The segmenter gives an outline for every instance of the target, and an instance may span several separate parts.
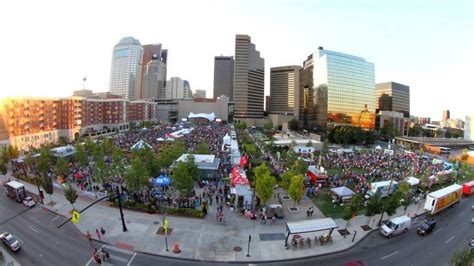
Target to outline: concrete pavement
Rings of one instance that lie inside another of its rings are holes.
[[[107,206],[107,202],[95,205],[80,215],[80,220],[76,227],[84,234],[88,231],[97,239],[95,230],[103,226],[107,233],[100,239],[109,245],[135,252],[141,252],[187,259],[194,259],[204,261],[264,261],[283,260],[321,255],[337,252],[351,248],[370,232],[362,230],[361,226],[366,224],[367,218],[363,216],[356,216],[350,223],[348,229],[351,234],[345,238],[334,229],[332,243],[328,245],[286,249],[284,245],[285,229],[285,221],[306,219],[306,208],[312,204],[310,200],[302,203],[301,212],[294,215],[287,214],[287,219],[278,221],[274,226],[269,220],[266,224],[261,224],[259,220],[251,220],[235,212],[231,212],[229,208],[224,208],[226,224],[219,224],[215,219],[215,206],[210,206],[208,216],[204,219],[197,219],[168,216],[169,225],[172,229],[168,237],[168,253],[165,246],[165,236],[156,234],[164,218],[159,215],[124,210],[127,232],[123,232],[118,209]],[[71,216],[70,212],[72,207],[66,200],[61,190],[55,189],[52,199],[55,204],[51,206],[45,203],[44,207],[67,217]],[[77,209],[81,209],[96,199],[81,196],[75,205]],[[418,205],[412,205],[407,209],[407,214],[416,215]],[[250,245],[250,258],[246,255],[249,234],[253,237]],[[301,236],[314,238],[315,235],[321,235],[328,232],[307,233]],[[340,219],[335,219],[340,229],[345,228],[346,222]],[[26,184],[27,189],[34,193],[38,190],[34,185]],[[179,245],[181,253],[177,254],[172,252],[175,243]],[[371,219],[369,226],[373,226],[372,221],[376,221],[381,216],[376,216]],[[290,201],[283,201],[284,207],[294,204]],[[322,214],[316,213],[311,219],[321,218]],[[401,208],[397,211],[397,215],[404,214]],[[418,214],[423,211],[422,207],[418,209]],[[351,240],[357,231],[354,242]],[[62,221],[58,220],[58,224]]]

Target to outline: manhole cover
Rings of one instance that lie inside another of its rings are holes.
[[[242,251],[242,247],[238,246],[236,246],[232,249],[236,252],[238,252]]]

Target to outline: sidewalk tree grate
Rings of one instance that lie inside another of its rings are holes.
[[[341,236],[344,236],[352,234],[346,229],[340,229],[342,230],[337,230]]]
[[[154,221],[153,224],[155,225],[157,225],[161,222],[157,221]]]
[[[242,251],[242,247],[238,246],[236,246],[232,249],[236,252],[238,252]]]
[[[156,234],[161,235],[165,235],[164,229],[163,227],[159,227],[159,228],[156,233]],[[173,228],[168,228],[167,230],[167,234],[168,236],[171,235],[171,234],[173,230]]]
[[[365,231],[368,231],[372,229],[371,227],[367,225],[364,225],[360,227]]]

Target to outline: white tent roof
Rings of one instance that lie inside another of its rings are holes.
[[[343,187],[331,188],[331,191],[337,195],[342,198],[342,197],[346,197],[351,196],[356,193],[353,192],[353,191],[345,186],[341,186]]]
[[[420,181],[419,179],[412,176],[408,177],[404,180],[412,186],[418,185]]]
[[[144,141],[143,140],[139,140],[138,142],[134,144],[131,148],[132,150],[137,149],[142,149],[146,147],[151,148],[151,146]]]
[[[195,114],[192,112],[190,112],[189,116],[188,114],[188,119],[195,118],[204,118],[209,120],[210,121],[214,121],[216,117],[214,113],[207,114],[205,113],[201,113]]]

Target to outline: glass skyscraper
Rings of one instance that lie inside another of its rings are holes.
[[[348,125],[357,126],[367,129],[374,129],[375,125],[375,92],[374,65],[363,58],[337,52],[324,50],[321,46],[313,56],[313,79],[314,89],[313,93],[315,108],[315,124],[322,128],[330,129],[335,126],[340,125]]]
[[[133,100],[138,99],[141,82],[141,65],[143,54],[143,49],[139,41],[131,37],[125,37],[116,45],[113,50],[109,90],[113,94],[119,95],[128,100]]]

